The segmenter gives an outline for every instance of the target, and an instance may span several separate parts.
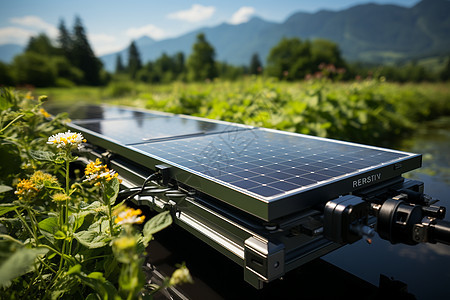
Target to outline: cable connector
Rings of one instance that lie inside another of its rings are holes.
[[[170,166],[163,164],[160,164],[155,166],[156,173],[158,173],[162,182],[162,185],[167,186],[168,186],[170,179]]]

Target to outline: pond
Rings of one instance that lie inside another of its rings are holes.
[[[371,245],[361,242],[340,249],[323,257],[327,261],[373,284],[378,285],[379,275],[383,274],[405,283],[409,293],[413,295],[418,299],[450,299],[450,246],[442,244],[421,244],[414,246],[403,245],[397,244],[393,245],[376,237]],[[450,221],[450,116],[427,123],[425,128],[415,134],[413,138],[403,143],[402,150],[423,154],[423,168],[408,173],[407,177],[424,182],[425,186],[425,193],[440,200],[436,205],[447,206],[447,215],[445,220]]]
[[[439,244],[422,244],[411,246],[398,244],[394,245],[375,236],[371,245],[361,241],[341,248],[286,274],[282,280],[277,280],[268,284],[260,291],[256,290],[243,281],[243,271],[241,267],[233,263],[210,247],[182,231],[172,227],[159,233],[150,246],[152,253],[148,260],[158,269],[169,275],[173,269],[173,265],[185,261],[194,277],[195,284],[181,286],[180,290],[184,295],[194,299],[379,299],[450,299],[450,246]],[[448,150],[450,141],[450,118],[443,118],[428,124],[423,130],[418,132],[411,138],[394,148],[424,154],[423,167],[406,175],[407,177],[424,182],[426,193],[441,200],[438,204],[446,207],[450,210],[450,154]],[[380,285],[380,274],[389,278],[387,285]],[[450,221],[450,211],[444,220]],[[181,250],[179,245],[190,245]]]

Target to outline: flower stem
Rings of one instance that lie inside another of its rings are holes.
[[[102,195],[104,203],[107,205],[108,213],[109,228],[110,232],[110,236],[113,236],[113,228],[112,213],[112,209],[110,201],[110,199],[106,196],[105,187],[103,184],[102,194],[104,195]]]
[[[28,213],[29,219],[30,217],[31,226],[35,238],[36,246],[37,247],[39,246],[38,235],[37,233],[38,229],[38,225],[37,221],[34,217],[30,209],[28,208],[26,208],[26,209]]]
[[[69,183],[70,185],[69,178],[69,165],[70,163],[68,159],[66,161],[66,172],[65,176],[66,186],[65,192],[66,190],[66,195],[69,196]],[[65,220],[64,221],[66,225],[68,221],[68,217],[69,213],[68,214],[69,206],[69,197],[66,198],[65,216]]]
[[[35,233],[31,229],[28,225],[26,221],[22,216],[17,210],[18,209],[14,209],[14,210],[18,216],[21,221],[22,221],[24,225],[32,236],[34,237],[35,241],[36,245],[37,243],[37,237]]]

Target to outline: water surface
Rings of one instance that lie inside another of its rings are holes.
[[[408,291],[418,299],[450,299],[450,246],[442,244],[421,244],[414,246],[393,244],[375,237],[371,245],[361,241],[344,247],[323,257],[327,261],[373,284],[378,286],[380,273],[406,284]],[[412,137],[403,143],[401,147],[405,150],[423,154],[423,168],[408,173],[406,177],[424,182],[426,193],[440,200],[436,205],[447,206],[447,215],[445,220],[450,221],[450,117],[445,117],[429,123]]]

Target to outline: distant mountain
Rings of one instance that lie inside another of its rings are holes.
[[[164,52],[170,56],[181,51],[188,57],[198,33],[203,32],[216,51],[216,59],[236,65],[248,65],[253,54],[257,53],[264,62],[271,49],[284,37],[298,37],[302,39],[310,39],[323,38],[331,40],[338,44],[345,58],[350,61],[385,62],[431,56],[450,54],[450,0],[424,0],[410,8],[393,5],[363,4],[339,11],[322,10],[315,13],[298,12],[292,15],[283,23],[268,22],[260,18],[253,18],[249,22],[237,25],[232,25],[226,23],[213,27],[199,29],[178,37],[144,44],[138,41],[138,48],[144,62],[157,59]],[[108,70],[113,71],[115,67],[115,61],[117,53],[101,57]],[[126,62],[127,50],[121,52],[123,61]]]
[[[183,52],[187,57],[190,53],[198,33],[203,32],[216,51],[216,59],[235,65],[248,65],[253,54],[257,52],[264,63],[270,51],[283,37],[298,37],[302,39],[310,39],[323,38],[331,40],[338,44],[343,54],[344,58],[350,61],[381,62],[421,58],[429,56],[441,56],[450,54],[450,0],[423,0],[410,8],[393,5],[366,4],[354,6],[344,10],[338,11],[321,10],[315,13],[299,12],[292,15],[282,23],[269,22],[256,17],[246,23],[235,25],[224,23],[218,26],[201,28],[178,37],[157,41],[145,36],[135,41],[144,62],[157,59],[163,53],[173,55],[178,52]],[[11,44],[0,45],[0,61],[10,63],[15,55],[19,54],[24,50],[23,46]],[[108,71],[114,71],[117,54],[121,55],[123,64],[127,64],[128,56],[128,50],[124,49],[118,52],[99,57]]]
[[[0,45],[0,61],[4,62],[5,63],[9,63],[13,60],[14,56],[15,56],[23,52],[24,48],[24,46],[13,44],[3,44],[5,45]]]
[[[444,54],[450,54],[450,0],[423,0],[410,9],[393,5],[381,5],[373,4],[359,5],[339,12],[321,11],[315,14],[298,13],[293,15],[278,27],[278,31],[286,36],[297,36],[305,38],[326,38],[338,43],[345,57],[350,60],[378,61]]]

